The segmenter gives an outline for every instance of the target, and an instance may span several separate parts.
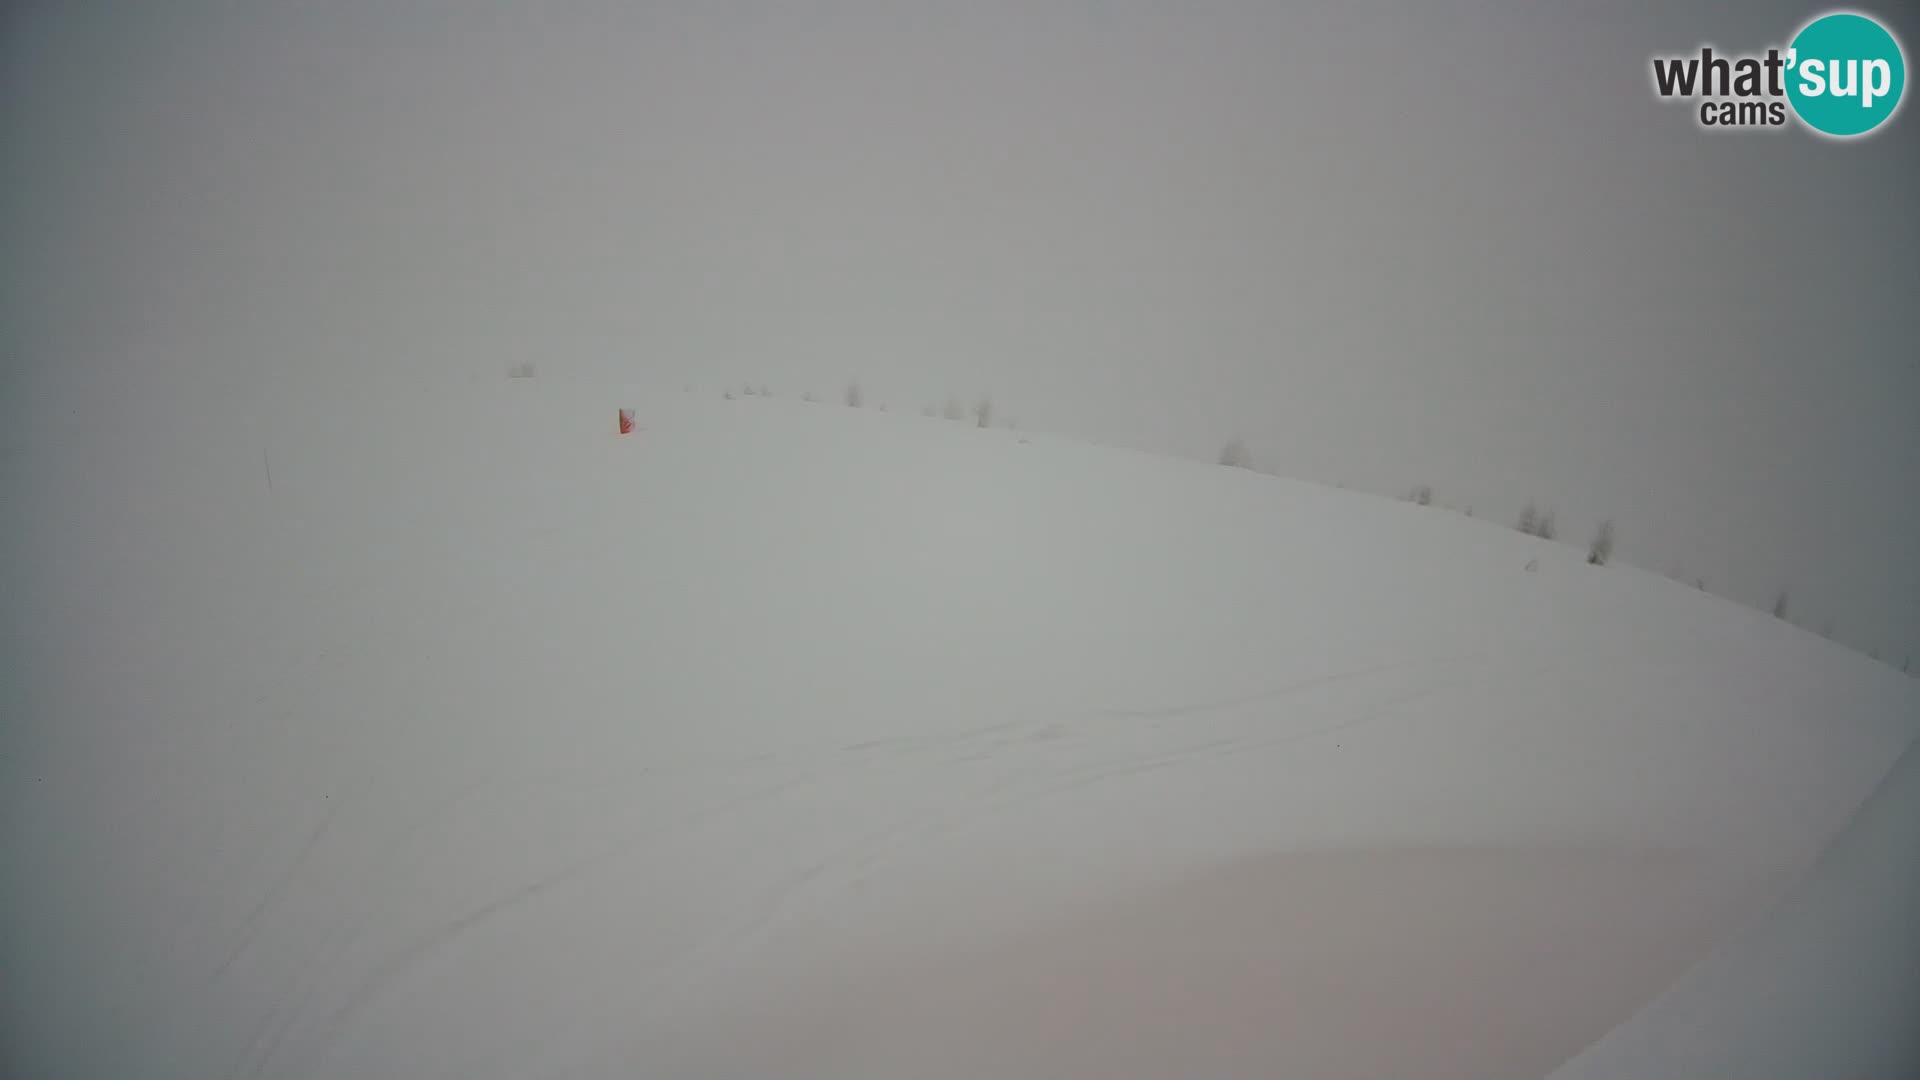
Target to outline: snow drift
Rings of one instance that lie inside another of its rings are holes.
[[[0,752],[6,1072],[11,1075],[146,1076],[1544,1075],[1680,975],[1813,859],[1913,739],[1920,698],[1909,679],[1768,617],[1583,553],[1452,514],[1220,468],[921,418],[758,398],[729,401],[564,385],[544,379],[254,409],[208,407],[203,386],[101,393],[86,427],[47,417],[5,459],[8,502],[23,508],[4,572],[17,662]],[[637,406],[639,432],[615,434],[619,406]]]

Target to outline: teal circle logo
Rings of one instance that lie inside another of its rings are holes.
[[[1892,34],[1872,18],[1849,12],[1837,12],[1814,19],[1789,44],[1787,97],[1801,120],[1819,133],[1842,138],[1864,135],[1880,126],[1897,111],[1904,91],[1905,69],[1903,52]]]

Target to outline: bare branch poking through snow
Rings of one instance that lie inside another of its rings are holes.
[[[1590,545],[1588,561],[1590,565],[1604,566],[1610,558],[1613,548],[1613,528],[1609,519],[1600,524]]]
[[[1251,468],[1251,457],[1244,443],[1237,435],[1230,438],[1222,448],[1219,458],[1219,464],[1226,466],[1238,468]]]

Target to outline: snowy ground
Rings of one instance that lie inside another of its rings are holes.
[[[1818,862],[1786,895],[1648,1006],[1553,1075],[1552,1080],[1622,1080],[1650,1076],[1683,1076],[1701,1080],[1763,1080],[1820,1077],[1826,1080],[1874,1080],[1920,1074],[1920,885],[1920,746],[1912,747]]]
[[[38,1076],[1541,1076],[1614,1026],[1745,922],[1812,860],[1920,731],[1920,683],[1757,612],[1482,521],[1231,470],[908,416],[786,401],[629,393],[528,381],[284,403],[280,413],[206,409],[192,385],[107,397],[91,417],[45,417],[6,448],[6,497],[24,510],[2,573],[19,663],[0,743],[4,1072]],[[631,404],[644,430],[616,437],[615,408]]]

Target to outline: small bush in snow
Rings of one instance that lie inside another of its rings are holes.
[[[531,361],[508,366],[506,370],[506,378],[511,379],[532,379],[535,375],[535,366]]]
[[[1534,535],[1547,540],[1552,540],[1556,538],[1557,530],[1554,511],[1550,509],[1538,518]]]
[[[730,386],[723,391],[723,399],[728,400],[734,400],[735,394]]]
[[[1425,506],[1431,505],[1433,493],[1431,487],[1423,484],[1412,487],[1406,499],[1416,505]]]
[[[1590,545],[1588,561],[1590,565],[1603,566],[1609,561],[1613,547],[1613,529],[1609,520],[1600,524]]]
[[[1538,527],[1540,515],[1533,501],[1529,500],[1523,508],[1516,524],[1517,530],[1528,535],[1536,535]]]
[[[854,408],[862,408],[863,398],[862,392],[857,382],[849,382],[845,392],[845,402],[847,406]]]
[[[1235,436],[1230,438],[1223,447],[1219,456],[1219,464],[1236,468],[1251,468],[1252,464],[1251,457],[1244,443],[1239,437]]]
[[[974,410],[977,426],[981,428],[991,428],[992,408],[991,399],[983,396],[975,405]]]
[[[1783,620],[1787,618],[1788,610],[1788,593],[1783,588],[1777,596],[1772,609],[1772,614],[1775,618]]]

